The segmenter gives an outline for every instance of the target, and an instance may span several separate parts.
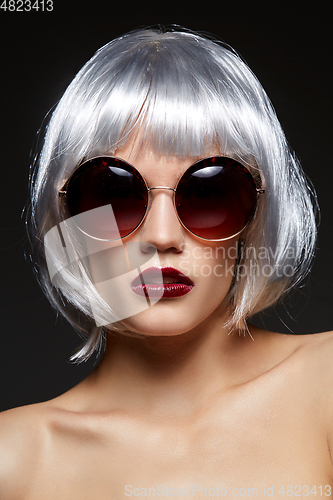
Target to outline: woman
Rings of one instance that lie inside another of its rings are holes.
[[[73,80],[53,114],[45,138],[32,191],[32,241],[40,282],[54,307],[61,311],[87,340],[72,360],[85,361],[96,349],[104,349],[103,359],[93,373],[77,386],[53,400],[4,412],[1,417],[1,495],[5,498],[47,499],[58,498],[120,499],[129,496],[330,496],[333,471],[331,454],[333,403],[330,391],[333,349],[332,332],[302,336],[289,336],[261,330],[246,321],[253,314],[273,304],[308,273],[316,240],[316,226],[311,192],[297,162],[288,145],[271,104],[255,76],[232,49],[191,32],[140,30],[116,39],[98,51]]]

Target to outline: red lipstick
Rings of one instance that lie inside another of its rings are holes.
[[[192,280],[178,270],[171,267],[166,267],[160,268],[154,267],[150,267],[138,275],[131,283],[131,290],[138,295],[153,298],[171,298],[183,296],[191,291],[195,286]]]

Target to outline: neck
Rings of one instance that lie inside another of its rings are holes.
[[[193,413],[217,394],[233,384],[239,375],[239,364],[236,359],[243,353],[243,347],[253,341],[249,337],[239,336],[239,332],[230,332],[224,325],[226,318],[218,310],[207,320],[190,331],[178,335],[135,337],[122,334],[108,333],[105,353],[100,364],[89,378],[95,400],[105,410],[114,409],[130,410],[163,416],[186,415]]]

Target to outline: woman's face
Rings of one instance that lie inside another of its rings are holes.
[[[123,312],[122,323],[131,331],[151,336],[166,335],[170,336],[185,333],[212,317],[212,312],[218,313],[219,319],[228,312],[228,303],[225,299],[232,281],[237,249],[238,236],[225,241],[213,242],[197,238],[184,228],[178,220],[174,205],[172,190],[157,189],[150,192],[150,203],[146,217],[140,227],[130,235],[117,242],[104,243],[103,248],[110,251],[95,253],[90,259],[90,268],[92,277],[101,296],[113,309],[115,300]],[[140,173],[149,187],[163,186],[175,188],[180,177],[199,157],[190,157],[183,159],[176,157],[161,157],[141,147],[138,151],[131,142],[128,146],[117,150],[114,155],[133,165]],[[111,286],[107,281],[101,282],[103,277],[117,274],[116,270],[121,268],[121,262],[125,247],[125,255],[122,260],[128,260],[128,249],[135,248],[135,258],[140,265],[132,267],[131,273],[123,274],[122,285]],[[153,267],[153,272],[144,273],[146,282],[152,277],[152,294],[147,304],[140,281],[140,272]],[[169,269],[163,273],[163,268],[173,268],[187,277],[186,283],[177,287],[174,272]],[[168,284],[169,293],[163,293],[163,285],[157,282]],[[209,151],[211,155],[217,151]]]

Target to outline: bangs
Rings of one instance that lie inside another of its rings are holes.
[[[139,147],[149,148],[159,155],[167,156],[176,155],[180,157],[204,155],[207,150],[215,145],[218,134],[214,127],[218,106],[211,106],[197,79],[185,70],[186,81],[183,74],[175,74],[175,70],[168,67],[167,61],[162,60],[158,68],[149,66],[149,53],[143,63],[136,58],[130,68],[130,74],[121,74],[121,84],[114,89],[103,103],[97,117],[91,117],[96,124],[94,135],[85,135],[89,155],[97,155],[107,153],[114,154],[117,149],[123,147],[140,136]],[[142,72],[143,67],[149,68]]]
[[[194,42],[189,33],[181,45],[173,32],[159,34],[159,41],[154,41],[157,33],[149,31],[137,36],[135,50],[131,46],[131,39],[127,47],[117,54],[117,44],[111,43],[104,47],[83,67],[66,92],[55,113],[61,122],[61,140],[56,142],[62,146],[61,156],[70,151],[71,156],[65,176],[77,165],[83,159],[108,153],[114,155],[116,150],[139,137],[139,147],[151,148],[156,154],[167,156],[176,155],[180,157],[195,156],[204,156],[213,149],[239,160],[244,164],[257,165],[258,147],[253,142],[253,137],[259,137],[261,116],[257,93],[251,88],[251,95],[245,90],[250,88],[250,84],[241,89],[235,82],[239,76],[239,60],[233,52],[225,50],[223,63],[213,51],[207,58],[207,45],[216,45],[207,39],[204,45]],[[252,74],[246,67],[247,79],[251,80]]]

